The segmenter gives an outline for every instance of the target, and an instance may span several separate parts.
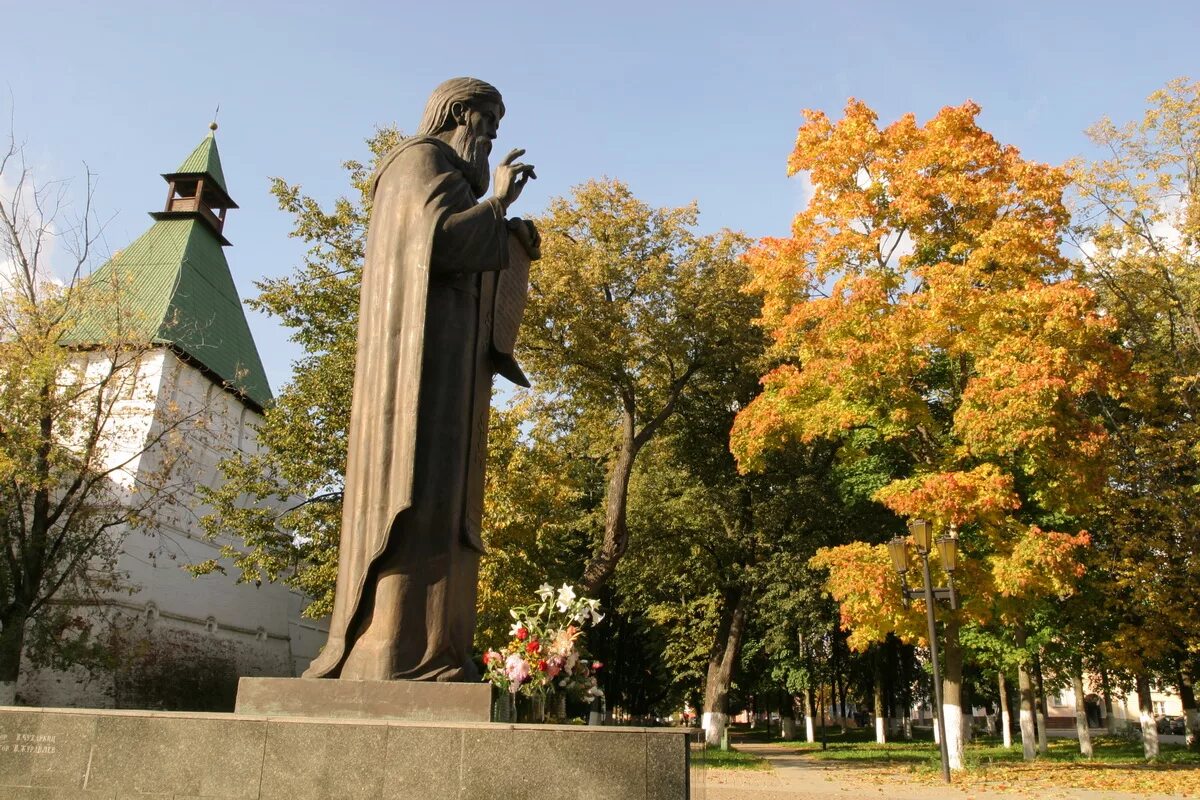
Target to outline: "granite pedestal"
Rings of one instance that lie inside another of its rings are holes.
[[[219,800],[402,800],[569,797],[573,800],[683,800],[688,797],[688,741],[686,729],[535,725],[381,719],[321,719],[290,716],[0,707],[0,796],[9,800],[178,800],[204,798]]]

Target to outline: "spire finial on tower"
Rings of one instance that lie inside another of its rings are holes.
[[[217,118],[219,114],[220,108],[219,102],[214,112],[212,121],[209,126],[210,131],[214,133],[218,128]]]

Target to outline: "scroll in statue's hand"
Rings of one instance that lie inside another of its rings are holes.
[[[536,179],[533,165],[516,162],[517,158],[524,154],[526,150],[517,148],[511,151],[496,168],[494,178],[495,196],[506,210],[519,196],[524,186],[529,179]]]
[[[541,254],[540,249],[541,237],[535,225],[530,221],[515,217],[507,220],[509,231],[520,243],[531,261],[539,260]]]

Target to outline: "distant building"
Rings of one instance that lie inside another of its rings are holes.
[[[220,558],[220,543],[204,539],[198,522],[205,512],[196,489],[219,481],[216,465],[227,453],[257,451],[257,427],[273,397],[222,248],[230,245],[223,232],[226,211],[238,208],[227,191],[216,142],[214,129],[175,171],[163,175],[169,186],[167,203],[148,230],[94,273],[94,281],[118,281],[127,307],[122,309],[142,341],[155,344],[153,354],[139,365],[136,384],[122,403],[123,425],[114,449],[136,454],[157,436],[155,427],[166,414],[195,415],[205,421],[187,443],[185,480],[176,503],[159,510],[148,526],[127,533],[116,571],[124,590],[106,592],[96,603],[97,633],[111,637],[112,668],[35,671],[25,664],[17,690],[19,701],[37,705],[202,709],[231,708],[239,675],[292,676],[301,673],[325,639],[325,626],[299,617],[305,599],[281,584],[238,584],[236,567],[224,560],[225,572],[193,579],[180,565]],[[163,454],[156,445],[147,449],[127,473],[133,477],[154,470]]]
[[[1072,688],[1067,686],[1056,691],[1047,690],[1047,728],[1075,728],[1075,696]],[[1111,694],[1116,729],[1122,729],[1141,723],[1137,692],[1114,689]],[[1096,676],[1085,675],[1085,706],[1091,727],[1102,727],[1106,726],[1106,713],[1099,680]],[[1156,718],[1164,716],[1183,717],[1182,698],[1172,687],[1156,686],[1152,683],[1151,698],[1153,712]]]

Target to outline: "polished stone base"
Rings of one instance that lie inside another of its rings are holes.
[[[295,716],[346,719],[384,719],[418,721],[467,722],[489,722],[492,686],[484,683],[448,683],[405,681],[359,681],[326,679],[241,677],[239,681],[235,713],[277,716]]]
[[[218,714],[0,707],[0,796],[9,800],[154,800],[208,798],[216,800],[338,800],[378,798],[401,800],[561,797],[584,800],[685,800],[688,795],[688,743],[685,729],[319,719]]]

